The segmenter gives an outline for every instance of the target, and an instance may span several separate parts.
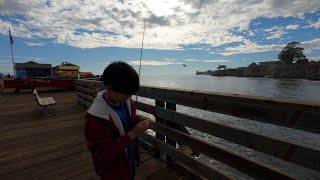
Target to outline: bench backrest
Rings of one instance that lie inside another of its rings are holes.
[[[39,97],[36,89],[34,89],[33,92],[33,94],[37,97]]]
[[[36,89],[34,89],[33,92],[34,96],[35,94],[35,99],[38,104],[38,105],[43,106],[53,105],[56,104],[55,100],[51,97],[42,97],[44,98],[39,97],[39,96]]]
[[[35,95],[35,100],[38,105],[42,105],[41,100],[41,99],[38,94],[36,89],[33,90],[33,95]]]

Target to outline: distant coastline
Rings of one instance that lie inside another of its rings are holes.
[[[277,78],[300,79],[316,80],[320,82],[320,61],[317,62],[313,61],[311,62],[297,63],[289,64],[271,63],[267,64],[251,65],[248,67],[241,67],[232,69],[214,70],[215,71],[210,70],[202,72],[197,71],[195,75],[201,75],[222,76],[226,76],[249,77],[254,77]]]

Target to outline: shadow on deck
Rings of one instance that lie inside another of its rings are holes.
[[[41,107],[36,104],[34,97],[31,93],[12,94],[8,94],[0,96],[0,159],[0,179],[93,179],[99,179],[94,172],[90,152],[86,149],[83,131],[84,127],[84,116],[85,110],[76,103],[76,96],[74,92],[39,92],[40,97],[51,96],[56,100],[57,105],[49,108],[49,117],[43,119],[40,113]],[[142,150],[142,164],[138,167],[137,172],[136,179],[190,179],[188,174],[184,174],[182,170],[176,165],[170,165],[148,153]]]

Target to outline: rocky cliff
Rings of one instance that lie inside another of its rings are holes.
[[[220,70],[212,71],[211,70],[203,72],[199,72],[195,73],[198,75],[202,74],[206,75],[219,76],[227,76],[250,77],[265,77],[280,78],[303,79],[316,80],[320,80],[320,62],[309,62],[311,63],[297,64],[299,63],[289,64],[274,64],[267,66],[258,66],[260,65],[249,67],[245,67],[233,69]]]

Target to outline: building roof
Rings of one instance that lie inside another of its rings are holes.
[[[53,67],[56,68],[57,68],[61,66],[73,66],[78,67],[80,66],[70,63],[66,62],[62,62],[62,64],[55,66]]]
[[[50,68],[51,70],[52,66],[51,64],[40,64],[33,61],[28,61],[30,62],[22,63],[15,63],[15,67],[18,68]]]
[[[79,66],[71,63],[67,63],[65,64],[61,64],[64,66]]]

